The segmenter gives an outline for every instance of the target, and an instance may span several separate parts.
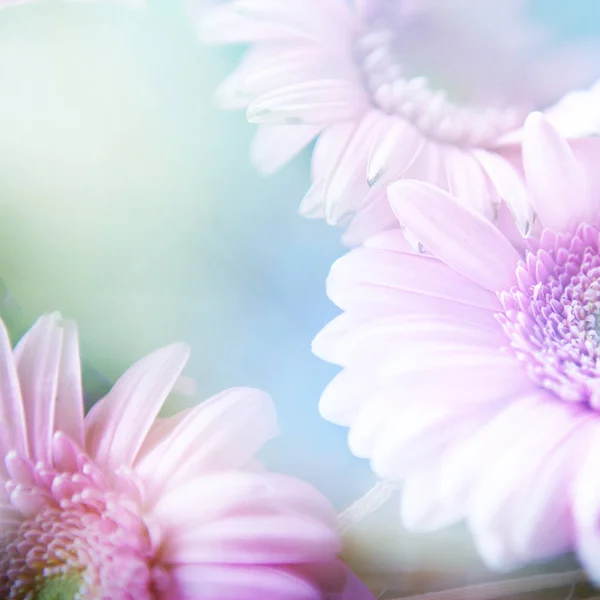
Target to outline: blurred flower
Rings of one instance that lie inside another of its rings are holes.
[[[188,349],[176,344],[151,354],[131,367],[84,419],[77,335],[74,326],[56,314],[42,317],[12,351],[4,326],[0,326],[0,452],[4,459],[0,476],[2,480],[0,590],[2,598],[157,598],[238,600],[262,598],[297,599],[337,598],[345,583],[345,567],[335,558],[340,546],[333,509],[317,491],[296,479],[265,472],[252,462],[252,454],[277,432],[271,399],[256,389],[232,389],[173,417],[157,419],[158,412],[187,361]],[[364,586],[350,576],[347,590],[368,595]]]
[[[562,135],[573,137],[581,137],[600,134],[600,80],[587,90],[576,90],[568,94],[546,112],[547,117],[560,131]]]
[[[320,406],[323,417],[350,428],[349,444],[353,454],[370,458],[373,470],[384,480],[402,481],[402,519],[410,530],[434,530],[465,518],[487,566],[504,570],[576,549],[591,575],[600,582],[600,444],[600,181],[597,167],[600,156],[600,139],[589,138],[569,146],[538,113],[529,117],[524,130],[523,164],[538,223],[536,233],[519,252],[491,223],[447,193],[424,182],[397,182],[390,187],[391,208],[433,256],[407,253],[404,239],[395,231],[381,233],[334,264],[328,282],[328,295],[345,313],[324,329],[313,342],[318,356],[345,367],[324,392]]]
[[[527,20],[523,0],[501,2],[464,0],[445,2],[394,0],[322,0],[235,0],[218,7],[198,21],[201,38],[209,43],[254,43],[236,71],[222,84],[216,96],[223,109],[247,108],[249,121],[260,124],[252,149],[253,162],[264,172],[274,171],[317,137],[312,160],[312,186],[301,204],[301,213],[308,217],[323,217],[332,224],[354,217],[344,241],[355,244],[371,233],[398,226],[386,200],[385,184],[402,177],[427,181],[448,190],[492,220],[502,197],[510,191],[515,175],[498,155],[504,135],[520,128],[528,112],[548,107],[569,90],[588,84],[599,74],[594,53],[580,46],[553,47],[547,32]]]

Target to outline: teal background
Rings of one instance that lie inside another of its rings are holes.
[[[58,309],[79,322],[83,354],[110,381],[141,355],[171,341],[184,340],[193,347],[187,374],[196,380],[198,401],[230,386],[257,386],[271,393],[278,408],[282,437],[265,448],[264,459],[273,468],[299,475],[317,485],[342,509],[374,483],[366,464],[348,454],[345,431],[320,419],[317,409],[319,394],[337,370],[317,360],[310,352],[310,340],[337,312],[325,296],[324,282],[330,265],[344,251],[339,242],[340,231],[297,216],[297,206],[309,184],[307,152],[274,176],[261,177],[248,162],[248,149],[253,130],[242,113],[218,112],[211,101],[215,87],[235,66],[241,50],[203,47],[198,43],[182,2],[150,0],[144,10],[99,2],[39,2],[0,11],[0,273],[29,324],[40,312]],[[533,13],[566,38],[600,32],[600,2],[535,1]],[[189,398],[177,398],[171,409],[194,402]]]

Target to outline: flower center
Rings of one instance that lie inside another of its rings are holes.
[[[528,252],[526,259],[518,268],[519,285],[498,295],[505,309],[498,317],[511,342],[511,346],[517,357],[525,362],[532,379],[566,401],[585,402],[595,409],[600,408],[600,235],[598,228],[582,224],[573,236],[544,231],[538,250]]]
[[[501,34],[490,35],[461,10],[428,6],[416,7],[409,2],[381,0],[363,14],[364,24],[356,43],[356,53],[367,88],[375,105],[385,112],[406,118],[425,135],[438,141],[464,146],[486,147],[496,142],[501,135],[520,126],[529,112],[541,108],[534,82],[515,71],[524,61],[519,59]]]
[[[3,552],[0,558],[0,597],[12,600],[53,599],[79,600],[98,598],[152,600],[157,570],[154,564],[154,550],[146,524],[140,516],[138,503],[127,494],[117,492],[109,487],[103,474],[81,454],[80,469],[72,473],[61,472],[42,464],[34,465],[26,459],[10,454],[6,461],[13,478],[4,484],[10,498],[7,509],[12,512],[12,525],[4,528],[0,541]]]
[[[74,600],[81,587],[81,580],[78,578],[57,578],[46,580],[38,592],[37,597],[40,600]]]

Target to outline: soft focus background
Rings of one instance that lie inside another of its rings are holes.
[[[253,130],[242,113],[218,112],[211,101],[215,87],[235,66],[241,50],[203,47],[197,43],[183,0],[148,0],[147,9],[134,10],[118,2],[41,1],[0,11],[0,199],[0,275],[21,309],[23,322],[28,324],[42,311],[57,310],[79,322],[83,351],[88,362],[110,382],[141,355],[177,339],[189,342],[193,351],[187,374],[195,380],[197,401],[230,386],[258,386],[274,396],[283,435],[265,450],[264,459],[272,467],[307,479],[324,491],[341,510],[374,484],[367,465],[348,454],[345,431],[321,420],[316,406],[321,391],[337,370],[310,355],[310,340],[337,312],[325,296],[324,283],[330,264],[344,251],[339,242],[339,230],[297,216],[297,206],[309,183],[307,153],[274,176],[263,178],[248,163],[248,149]],[[435,555],[450,565],[473,555],[466,541],[463,552],[456,552],[456,536],[451,531],[432,538],[406,539],[387,527],[376,528],[361,553],[398,563],[398,551],[406,569],[419,569]],[[600,1],[536,0],[531,14],[553,28],[560,38],[600,34]],[[174,399],[170,410],[196,400],[182,397]],[[392,554],[383,537],[395,540],[396,550]]]

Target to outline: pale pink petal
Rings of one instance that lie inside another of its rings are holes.
[[[598,166],[600,159],[600,136],[576,139],[569,140],[569,146],[573,153],[579,166],[583,171],[590,193],[590,200],[593,205],[594,215],[600,215],[600,170]],[[594,222],[597,222],[599,216],[595,216]]]
[[[571,479],[581,466],[581,456],[586,454],[589,449],[591,440],[599,434],[597,424],[590,420],[562,443],[555,452],[550,453],[540,465],[538,470],[522,488],[523,501],[514,515],[513,530],[514,546],[522,562],[547,558],[571,549],[573,541],[573,531],[572,498],[570,486],[565,486],[564,482]],[[551,528],[547,527],[548,522],[555,525]]]
[[[8,478],[21,485],[30,486],[35,483],[36,479],[35,469],[30,460],[25,458],[14,451],[10,451],[4,458],[4,463],[6,467]]]
[[[524,238],[518,228],[514,216],[511,211],[506,202],[502,202],[498,208],[498,213],[495,222],[497,227],[515,248],[521,256],[524,256],[528,247],[533,241],[535,237]],[[535,236],[539,235],[538,230],[540,222],[534,218],[530,235]]]
[[[470,306],[475,306],[498,312],[502,308],[495,295],[450,268],[441,261],[433,257],[411,253],[376,250],[368,248],[360,248],[349,253],[336,261],[332,267],[327,282],[327,291],[329,298],[341,308],[348,311],[347,300],[351,297],[353,288],[358,284],[368,284],[380,291],[389,290],[392,294],[395,290],[412,292],[422,296],[429,296],[463,303]]]
[[[570,138],[581,138],[596,135],[600,132],[600,83],[598,82],[588,89],[574,89],[561,98],[559,102],[546,110],[545,115],[548,120],[561,134]]]
[[[568,231],[581,222],[594,222],[597,210],[592,201],[584,174],[568,144],[554,129],[540,113],[529,115],[524,128],[523,161],[527,182],[530,187],[535,210],[545,227],[557,232]]]
[[[437,343],[451,342],[459,344],[478,344],[482,347],[496,349],[507,343],[506,336],[490,312],[486,312],[486,318],[478,321],[474,318],[461,319],[448,316],[428,315],[399,315],[362,323],[346,313],[335,319],[322,330],[313,341],[312,349],[315,354],[325,360],[346,366],[351,363],[360,367],[371,368],[383,359],[399,349],[408,349],[411,344],[428,342]]]
[[[253,140],[251,150],[251,158],[255,166],[262,172],[266,174],[274,172],[297,155],[301,151],[313,140],[320,131],[320,127],[310,126],[299,126],[292,128],[286,126],[272,125],[260,125]]]
[[[325,213],[323,203],[323,199],[325,191],[325,187],[326,183],[324,179],[316,181],[312,184],[302,200],[298,210],[299,214],[305,218],[310,219],[325,219]]]
[[[49,492],[38,487],[32,487],[16,486],[10,494],[10,503],[14,509],[20,512],[25,519],[32,519],[42,510],[52,505],[53,499]]]
[[[15,362],[21,386],[31,458],[50,464],[51,460],[51,441],[55,428],[56,400],[63,339],[63,332],[60,315],[55,313],[40,318],[37,322],[18,343],[14,351]]]
[[[343,303],[345,310],[358,314],[370,314],[379,318],[388,317],[396,315],[427,316],[436,316],[442,314],[465,321],[471,321],[484,322],[489,321],[492,315],[488,309],[453,300],[449,300],[436,296],[418,293],[401,289],[385,288],[380,289],[369,284],[355,284],[345,295]]]
[[[149,430],[139,451],[136,460],[138,464],[148,452],[150,452],[168,438],[172,433],[189,415],[193,411],[195,407],[190,407],[179,412],[169,417],[157,417]]]
[[[322,591],[316,586],[308,582],[301,574],[296,574],[291,568],[250,565],[199,565],[176,565],[169,571],[173,580],[173,588],[162,600],[245,600],[323,600]]]
[[[12,449],[23,455],[29,455],[29,446],[24,408],[18,376],[13,356],[11,343],[4,323],[0,319],[0,453],[5,456]],[[0,463],[1,474],[4,470],[4,465]]]
[[[344,361],[343,341],[353,330],[356,326],[368,322],[368,319],[358,317],[349,313],[345,313],[337,317],[327,324],[324,329],[319,332],[313,341],[311,347],[313,353],[318,357],[328,362],[336,364],[343,365]]]
[[[366,585],[346,567],[346,584],[344,590],[339,594],[333,594],[327,597],[327,600],[375,600],[374,596]]]
[[[248,462],[264,443],[278,434],[274,405],[268,395],[257,390],[242,388],[233,388],[205,401],[190,411],[156,447],[148,449],[136,463],[136,470],[145,480],[149,494],[159,494],[165,485],[172,486],[199,473],[238,468]]]
[[[324,187],[331,171],[338,165],[355,131],[355,125],[352,123],[335,123],[330,126],[326,127],[322,133],[316,141],[311,160],[311,169],[312,181],[317,182],[322,181]]]
[[[220,84],[215,93],[216,102],[219,108],[227,110],[245,108],[259,97],[275,89],[301,84],[307,81],[336,77],[340,70],[323,58],[319,48],[312,46],[294,46],[289,48],[278,45],[260,45],[249,50],[236,70]]]
[[[372,396],[359,412],[349,436],[349,445],[353,453],[362,457],[372,456],[375,447],[382,442],[381,432],[389,427],[393,428],[397,420],[402,419],[408,406],[413,406],[415,402],[421,402],[422,410],[428,411],[431,402],[441,397],[445,398],[448,410],[464,411],[479,406],[484,407],[490,403],[535,389],[534,383],[528,378],[524,368],[515,359],[494,365],[472,365],[467,362],[461,367],[451,364],[446,367],[435,365],[403,370],[403,364],[398,364],[397,373],[388,374],[383,389]],[[395,447],[396,443],[392,434],[391,445]],[[407,428],[412,426],[407,421]],[[399,434],[398,443],[402,440]],[[423,418],[430,418],[429,414]]]
[[[368,237],[390,229],[398,229],[398,222],[391,208],[387,199],[387,194],[385,188],[374,188],[368,192],[365,202],[360,206],[347,227],[342,237],[343,245],[350,246],[355,246],[365,241]]]
[[[385,126],[378,135],[373,145],[369,156],[366,176],[368,184],[372,186],[376,184],[385,185],[402,177],[413,163],[425,145],[425,137],[407,121],[392,117],[386,117],[382,115],[380,118]]]
[[[470,406],[458,405],[440,398],[428,398],[425,406],[398,393],[398,406],[393,408],[388,417],[394,419],[393,424],[384,425],[370,453],[372,470],[382,478],[396,481],[426,473],[432,469],[436,470],[442,456],[464,437],[471,435],[497,412],[500,401],[489,400],[482,405]],[[430,493],[435,494],[436,490],[432,487]]]
[[[392,252],[410,253],[412,250],[405,237],[397,227],[395,230],[382,232],[372,236],[365,240],[363,247],[384,250],[388,250]]]
[[[474,533],[481,553],[487,564],[496,569],[505,569],[521,564],[524,550],[525,559],[543,559],[569,551],[571,541],[571,526],[568,508],[569,500],[561,486],[562,477],[557,481],[556,477],[561,471],[557,470],[546,489],[551,495],[540,495],[540,489],[536,489],[536,483],[541,484],[548,466],[558,466],[553,460],[555,453],[560,451],[560,445],[583,433],[580,426],[590,418],[586,410],[575,411],[563,402],[551,400],[547,397],[541,397],[538,403],[535,424],[526,433],[511,432],[511,441],[499,455],[489,457],[487,468],[481,472],[469,502],[469,525]],[[524,543],[533,535],[543,539],[545,529],[548,534],[543,544],[533,548],[527,548]],[[529,504],[532,493],[543,506],[533,506]],[[550,519],[546,522],[540,522],[539,518],[546,513]],[[523,519],[522,511],[534,520],[528,521]],[[552,523],[552,533],[547,532],[548,523]],[[516,536],[518,545],[512,541],[511,536]]]
[[[440,457],[444,468],[440,475],[439,489],[442,496],[450,502],[461,501],[466,504],[473,487],[476,483],[481,473],[488,469],[488,464],[492,459],[505,451],[507,440],[507,431],[510,439],[522,435],[526,436],[539,405],[539,392],[518,397],[507,403],[505,407],[499,407],[496,415],[468,436],[450,452]]]
[[[444,158],[445,157],[444,146],[434,141],[426,139],[425,143],[420,149],[414,160],[403,174],[403,179],[412,179],[429,183],[443,189],[447,182]]]
[[[492,221],[495,216],[495,208],[499,202],[498,195],[480,164],[470,152],[450,146],[444,149],[444,161],[447,184],[446,189],[464,205]]]
[[[154,352],[137,362],[118,380],[109,393],[92,408],[85,419],[86,450],[100,467],[113,470],[122,465],[131,465],[162,405],[181,373],[187,361],[189,353],[188,347],[179,343]]]
[[[578,546],[578,553],[587,573],[595,583],[600,583],[600,529],[598,520],[600,501],[600,479],[597,475],[600,471],[600,438],[598,430],[587,452],[584,456],[579,472],[575,472],[575,480],[572,493],[574,528]]]
[[[418,532],[427,532],[447,527],[463,519],[465,515],[464,506],[441,501],[435,496],[435,467],[425,472],[413,474],[407,479],[402,488],[401,507],[401,517],[403,526],[409,531]]]
[[[76,445],[69,437],[58,430],[54,435],[52,441],[52,446],[53,464],[57,470],[67,473],[74,473],[78,471],[79,467],[79,461],[83,451],[80,446]]]
[[[324,561],[329,560],[340,551],[340,542],[336,531],[332,527],[305,515],[283,512],[273,512],[268,514],[252,513],[233,516],[201,525],[193,521],[179,530],[171,530],[164,541],[161,550],[162,559],[168,564],[221,563],[232,564],[289,564]],[[202,494],[196,497],[197,502],[202,502]]]
[[[483,150],[475,150],[475,156],[482,166],[499,194],[509,208],[520,232],[524,237],[530,234],[534,219],[532,203],[524,181],[523,177],[509,161],[495,153]]]
[[[75,443],[82,447],[84,442],[84,408],[81,375],[81,368],[78,335],[76,325],[72,322],[66,321],[63,326],[64,328],[62,350],[56,401],[54,429],[62,432],[69,436]]]
[[[319,411],[322,417],[329,421],[342,426],[349,426],[354,420],[361,406],[367,401],[372,383],[364,373],[344,370],[335,377],[327,386],[321,396],[319,404]]]
[[[510,288],[516,281],[515,268],[520,256],[511,244],[489,221],[472,210],[460,205],[452,196],[427,184],[414,181],[402,181],[389,186],[388,195],[393,209],[402,224],[406,226],[423,244],[426,248],[455,270],[491,291]]]
[[[329,171],[324,193],[325,213],[326,219],[329,224],[336,224],[353,213],[368,193],[368,189],[365,177],[368,150],[383,124],[379,114],[375,111],[369,111],[358,123],[335,165]]]
[[[284,511],[307,515],[333,527],[335,526],[336,515],[331,505],[317,490],[301,480],[273,473],[242,471],[227,471],[196,477],[171,489],[163,495],[151,510],[152,516],[166,523],[170,528],[184,530],[192,520],[200,525],[218,519],[247,514]]]
[[[325,218],[324,198],[331,172],[335,170],[341,159],[345,150],[355,131],[354,123],[338,123],[324,129],[316,141],[311,161],[312,178],[313,182],[301,203],[299,213],[306,218]]]
[[[360,89],[354,83],[335,79],[321,79],[306,82],[277,89],[260,97],[248,107],[247,116],[248,120],[253,123],[284,124],[298,124],[322,126],[332,123],[351,120],[359,117],[365,112],[367,105]]]

